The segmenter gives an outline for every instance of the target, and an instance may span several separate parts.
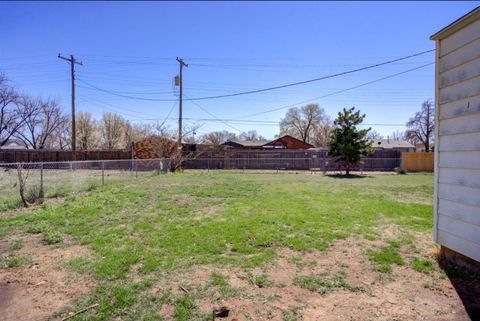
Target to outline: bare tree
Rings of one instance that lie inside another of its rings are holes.
[[[22,127],[28,114],[19,104],[20,96],[13,87],[9,84],[7,79],[4,75],[0,74],[0,147],[6,144],[9,139]]]
[[[101,126],[102,140],[102,145],[107,149],[112,149],[124,147],[123,145],[124,139],[124,127],[125,121],[123,117],[115,113],[105,112],[102,116]]]
[[[378,140],[383,139],[383,135],[382,135],[378,132],[374,130],[372,130],[368,132],[367,137],[369,139],[374,140]]]
[[[226,141],[230,140],[235,139],[237,138],[236,134],[223,130],[225,131],[215,131],[204,135],[201,140],[203,143],[217,146],[220,145]]]
[[[247,132],[242,132],[239,136],[239,137],[241,140],[250,141],[256,141],[265,140],[266,138],[261,135],[258,134],[256,130],[251,130]]]
[[[126,146],[130,146],[131,142],[141,141],[146,139],[154,134],[154,130],[155,126],[151,124],[131,124],[130,122],[126,121],[124,125],[125,143]]]
[[[324,110],[317,104],[309,104],[299,108],[295,107],[288,110],[284,118],[281,119],[280,124],[280,134],[283,135],[287,134],[297,138],[307,143],[313,142],[315,130],[326,117]]]
[[[58,127],[53,136],[51,147],[53,149],[67,150],[71,148],[71,123],[69,119],[67,119],[67,121],[63,123]]]
[[[426,153],[430,151],[430,147],[434,140],[435,116],[434,106],[432,101],[428,100],[422,103],[421,111],[415,113],[415,116],[411,118],[406,124],[408,129],[405,134],[406,137],[409,142],[415,145],[420,143],[424,145]]]
[[[330,136],[334,128],[333,122],[329,116],[325,115],[324,119],[318,124],[315,127],[313,135],[312,144],[318,147],[327,147],[327,144]]]
[[[87,112],[79,112],[76,117],[77,144],[79,149],[84,150],[89,150],[98,148],[100,144],[100,136],[98,122],[94,119],[92,114]]]
[[[405,140],[405,133],[402,132],[398,130],[397,130],[393,132],[392,132],[391,136],[390,136],[393,141],[400,141]]]
[[[35,99],[28,97],[23,97],[21,100],[21,104],[27,114],[25,120],[24,126],[16,132],[15,136],[23,142],[28,147],[34,149],[43,149],[50,146],[56,132],[64,123],[68,123],[67,117],[63,114],[61,109],[57,102],[51,99],[43,100],[39,98]]]

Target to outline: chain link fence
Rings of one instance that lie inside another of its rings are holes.
[[[120,180],[140,178],[170,172],[171,159],[131,159],[126,160],[81,161],[57,162],[13,163],[0,163],[0,211],[21,207],[23,205],[22,194],[25,201],[30,202],[40,199],[70,195],[72,193],[86,191]]]
[[[341,163],[334,161],[337,159],[330,157],[314,157],[301,157],[251,158],[196,158],[184,160],[184,168],[188,169],[225,170],[234,170],[232,169],[245,170],[251,169],[260,170],[300,170],[315,171],[332,172],[344,170]],[[372,158],[364,157],[359,165],[354,166],[351,170],[358,171],[392,171],[396,168],[401,166],[401,157],[376,157]]]

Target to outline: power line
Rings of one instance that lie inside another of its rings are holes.
[[[91,105],[97,106],[103,110],[109,110],[114,112],[114,113],[122,115],[128,117],[132,117],[136,119],[129,119],[129,121],[142,121],[140,120],[142,119],[135,115],[126,113],[125,112],[121,112],[113,108],[109,107],[103,103],[102,103],[91,98],[83,97],[78,97],[79,100],[87,103]]]
[[[193,118],[185,117],[184,120],[198,121],[209,122],[217,122],[228,123],[229,126],[232,123],[242,125],[253,125],[278,126],[280,121],[268,121],[246,120],[229,119],[211,118]],[[363,123],[360,125],[369,126],[405,126],[405,124],[399,123]],[[142,119],[134,119],[134,121],[157,121],[161,119],[156,118],[144,118]],[[202,107],[201,108],[202,110],[212,115],[211,113],[210,113]],[[174,120],[177,118],[169,118],[167,115],[167,119]]]
[[[297,105],[313,101],[331,96],[355,89],[372,84],[378,82],[388,79],[410,72],[429,66],[435,63],[429,63],[424,65],[410,69],[397,73],[384,77],[371,81],[358,85],[345,89],[334,92],[324,95],[292,104],[285,106],[280,107],[248,115],[241,116],[237,118],[248,118],[268,113],[276,111],[293,107]]]
[[[413,68],[397,73],[358,85],[348,88],[340,90],[321,96],[299,102],[257,113],[238,117],[239,118],[227,119],[221,119],[217,117],[201,106],[190,98],[186,99],[190,101],[202,110],[214,118],[215,119],[195,118],[185,118],[186,120],[209,121],[218,121],[223,123],[231,128],[232,128],[240,132],[242,131],[232,126],[227,123],[232,121],[243,122],[246,124],[269,125],[276,125],[271,121],[249,120],[240,118],[247,118],[280,110],[293,107],[297,105],[305,103],[335,95],[352,90],[365,86],[401,75],[410,72],[420,69],[433,64],[434,63],[430,63],[417,67]],[[376,124],[365,124],[363,125],[380,126],[404,126],[404,124],[382,124],[378,123]],[[136,119],[136,121],[146,121],[161,120],[156,118],[146,118],[142,119]]]
[[[179,101],[175,101],[168,113],[166,117],[164,118],[162,122],[159,126],[159,128],[163,127],[163,126],[165,123],[169,118],[171,114],[176,106],[178,102]]]
[[[218,121],[222,122],[222,123],[231,128],[239,132],[243,132],[242,131],[235,127],[230,125],[228,122],[223,121],[210,112],[194,101],[192,100],[188,100],[206,113],[208,114]],[[185,96],[189,97],[186,95],[185,95]]]
[[[434,51],[434,49],[430,49],[432,50],[425,51],[396,59],[372,65],[352,70],[325,76],[303,81],[288,84],[277,86],[260,89],[242,92],[230,94],[214,96],[210,96],[197,98],[193,98],[190,100],[197,100],[214,99],[230,97],[251,94],[280,89],[299,85],[318,81],[336,77],[357,72],[366,70],[393,63],[399,61],[422,55]]]
[[[226,67],[224,68],[233,67],[244,67],[279,68],[312,68],[341,67],[345,67],[362,66],[365,64],[269,64],[271,63],[263,64],[221,64],[211,63],[213,64],[205,63],[191,63],[192,66],[201,67],[217,67],[221,68]],[[401,65],[416,64],[420,62],[402,62],[400,63],[395,63],[395,65]]]
[[[85,95],[81,94],[83,95],[80,95],[80,98],[85,98],[110,107],[108,109],[118,112],[117,110],[127,111],[128,112],[133,114],[142,115],[147,115],[155,117],[156,115],[146,113],[135,110],[129,109],[130,108],[121,107],[107,103],[103,101],[101,101],[93,97]],[[134,116],[134,117],[139,118],[141,117]]]
[[[258,93],[286,88],[319,81],[362,71],[408,59],[429,53],[434,51],[435,49],[424,51],[399,58],[351,70],[333,74],[316,78],[298,82],[291,83],[282,85],[259,89],[227,94],[211,96],[191,98],[187,99],[190,101],[225,98]],[[110,90],[103,89],[93,85],[80,79],[78,80],[94,89],[107,93],[125,98],[132,99],[151,101],[175,101],[171,99],[162,99],[142,97],[137,97],[115,93]]]
[[[141,92],[123,91],[111,91],[113,92],[123,94],[159,94],[157,95],[164,94],[172,94],[172,91],[156,92],[157,91],[145,92]],[[89,87],[83,86],[78,86],[77,84],[77,87],[86,89],[90,89]]]

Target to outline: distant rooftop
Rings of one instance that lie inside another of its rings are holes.
[[[270,140],[266,140],[250,141],[236,139],[232,139],[225,142],[231,142],[247,147],[260,147],[270,142]]]
[[[392,149],[395,148],[414,148],[415,146],[406,141],[400,140],[384,139],[380,139],[378,140],[374,140],[371,147],[378,148]]]

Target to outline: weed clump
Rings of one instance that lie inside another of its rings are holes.
[[[394,246],[389,246],[379,250],[368,250],[368,256],[369,260],[375,264],[375,269],[380,272],[384,273],[388,273],[392,271],[391,264],[403,265],[404,261]]]
[[[365,291],[364,287],[350,284],[345,279],[346,276],[344,272],[340,272],[335,275],[331,275],[327,273],[323,273],[315,275],[305,276],[297,276],[294,280],[294,284],[310,291],[318,293],[324,295],[333,291],[337,289],[344,289],[353,292]]]

